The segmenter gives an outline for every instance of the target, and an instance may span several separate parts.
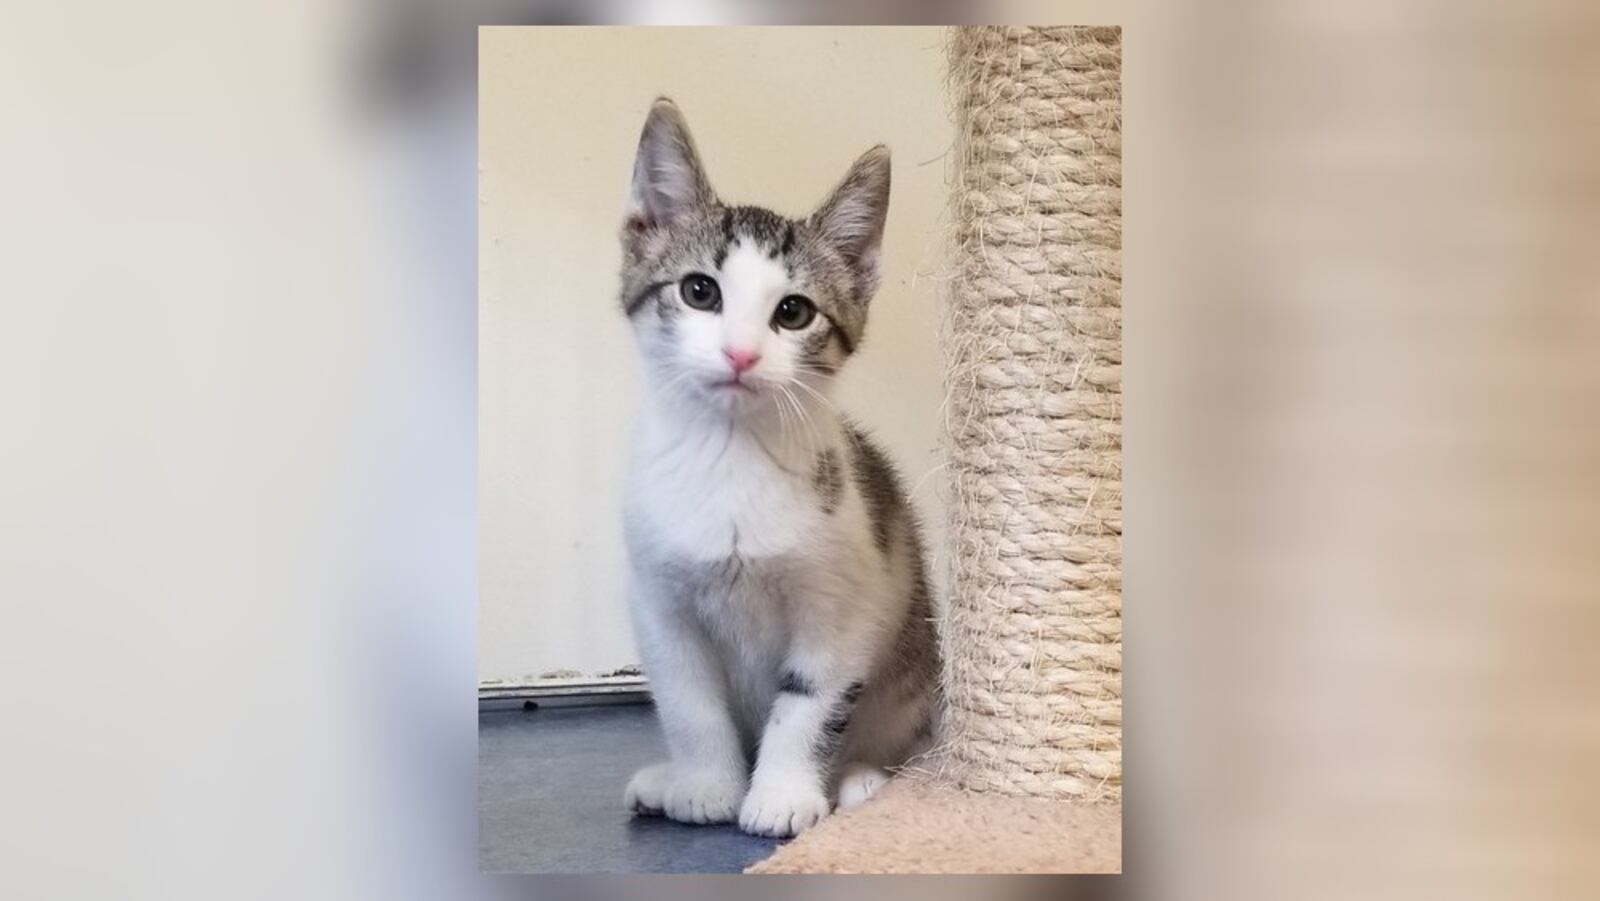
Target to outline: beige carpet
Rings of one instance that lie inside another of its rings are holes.
[[[755,874],[843,873],[932,874],[1121,873],[1121,805],[1085,804],[1030,798],[969,794],[897,778],[861,807],[826,819],[745,872]]]

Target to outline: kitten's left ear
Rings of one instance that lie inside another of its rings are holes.
[[[818,229],[823,239],[838,250],[863,279],[868,290],[876,286],[878,257],[884,231],[890,192],[890,152],[887,146],[879,144],[859,157],[830,196],[810,218],[810,223]]]

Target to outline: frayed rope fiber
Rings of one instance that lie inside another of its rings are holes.
[[[947,415],[952,591],[944,632],[948,710],[934,770],[965,788],[1009,794],[1093,800],[1121,799],[1121,285],[1120,29],[1082,27],[955,29],[949,69],[959,127],[954,201],[955,265],[944,336],[950,394]]]

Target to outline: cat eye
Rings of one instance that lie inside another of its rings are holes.
[[[785,329],[794,330],[803,329],[812,322],[816,314],[816,308],[808,298],[797,295],[789,295],[781,300],[776,309],[772,320],[775,325]]]
[[[721,300],[719,287],[715,280],[708,276],[698,273],[691,273],[683,278],[680,283],[680,293],[684,302],[691,308],[706,311],[715,311],[719,309]]]

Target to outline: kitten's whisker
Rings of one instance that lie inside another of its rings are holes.
[[[798,364],[793,367],[798,372],[831,381],[837,380],[838,374],[802,364]]]
[[[805,408],[800,407],[800,401],[783,382],[772,382],[778,391],[778,397],[784,398],[784,402],[794,405],[795,417],[800,425],[795,432],[795,437],[804,439],[809,436],[801,433],[799,429],[807,429],[805,418]]]
[[[661,394],[672,394],[679,383],[680,383],[687,377],[688,372],[681,370],[671,373],[665,381],[656,386],[656,391]]]
[[[814,363],[798,360],[792,365],[796,369],[818,372],[833,375],[837,375],[837,369],[831,367],[825,368]]]
[[[782,393],[774,395],[775,401],[778,401],[774,407],[779,416],[780,434],[780,439],[787,440],[788,435],[787,420],[788,415],[783,402],[784,399]]]
[[[811,439],[810,448],[815,448],[823,443],[821,437],[809,412],[796,396],[788,390],[788,384],[799,384],[791,379],[783,388],[784,392],[790,396],[800,413],[802,423],[806,428]]]
[[[843,412],[829,395],[824,394],[801,376],[796,376],[790,380],[807,391],[812,397],[816,398],[836,414],[841,417]],[[822,376],[822,378],[832,378],[832,376]]]
[[[807,449],[814,448],[818,443],[818,436],[811,424],[804,408],[797,397],[788,390],[787,386],[779,383],[779,387],[782,394],[794,408],[801,427],[805,428],[807,434],[799,437],[808,438]]]
[[[826,395],[799,379],[793,379],[792,383],[808,392],[818,400],[836,413],[842,413],[839,409]]]

